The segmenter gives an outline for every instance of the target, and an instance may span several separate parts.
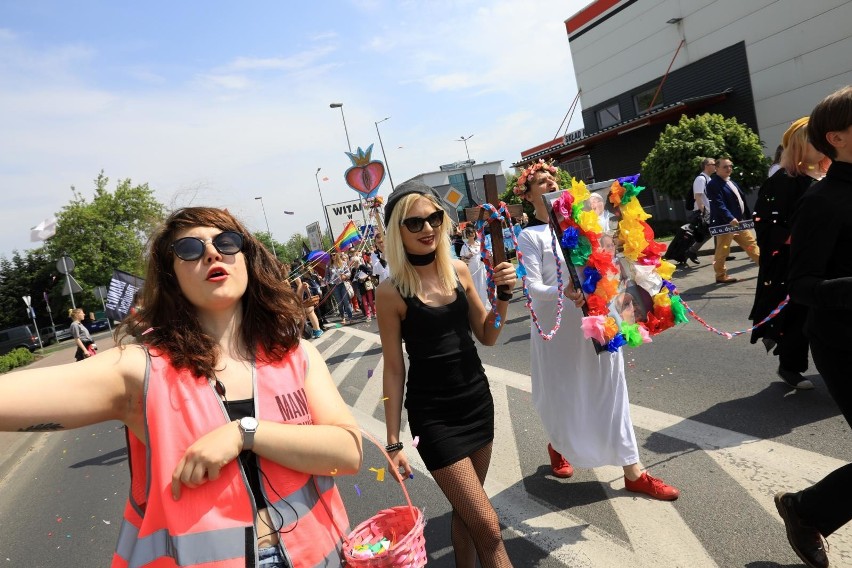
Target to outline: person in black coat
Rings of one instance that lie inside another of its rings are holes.
[[[754,304],[749,318],[756,324],[770,314],[788,294],[788,274],[790,254],[790,229],[793,215],[802,197],[813,182],[822,179],[831,161],[808,142],[807,133],[808,117],[803,117],[792,124],[782,137],[783,152],[780,161],[783,166],[763,183],[755,205],[754,216],[757,243],[763,254],[761,255]],[[775,347],[774,354],[779,357],[778,375],[790,386],[800,389],[813,389],[813,383],[801,375],[808,369],[808,342],[803,332],[808,308],[792,300],[777,316],[752,332],[751,343],[762,340],[768,351]]]
[[[810,307],[805,330],[815,365],[847,422],[852,426],[852,382],[849,375],[848,347],[852,342],[852,329],[848,323],[852,318],[852,187],[852,86],[847,86],[830,95],[816,106],[809,119],[808,136],[814,147],[833,160],[824,178],[809,189],[794,215],[791,238],[789,286],[791,299]],[[775,497],[775,504],[784,522],[788,539],[794,551],[810,567],[826,568],[830,563],[822,540],[852,520],[852,463],[835,470],[811,487],[795,493],[779,492]]]

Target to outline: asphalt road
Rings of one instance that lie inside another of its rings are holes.
[[[529,399],[529,319],[521,299],[514,299],[498,346],[479,350],[494,393],[497,422],[494,455],[486,488],[505,526],[504,537],[515,566],[570,567],[654,566],[771,568],[801,566],[788,546],[771,500],[774,491],[802,488],[851,458],[852,436],[813,367],[807,374],[817,387],[811,392],[793,392],[774,376],[777,360],[743,336],[729,340],[708,331],[693,321],[656,337],[653,343],[625,352],[632,413],[642,461],[655,474],[682,489],[682,497],[672,504],[653,501],[624,492],[619,468],[579,469],[571,480],[559,480],[548,475],[546,437]],[[0,564],[15,567],[108,566],[127,489],[126,456],[119,424],[105,424],[75,431],[33,435],[0,435]],[[315,342],[326,359],[341,392],[365,430],[384,440],[381,398],[381,349],[374,321],[333,330]],[[728,332],[747,328],[757,269],[739,252],[729,273],[743,279],[734,285],[716,286],[707,255],[700,267],[677,271],[674,279],[687,303],[710,324]],[[382,508],[405,503],[402,493],[389,476],[378,482],[378,469],[388,466],[372,443],[366,443],[364,466],[358,475],[338,479],[353,526]],[[453,567],[449,533],[449,506],[414,452],[408,452],[416,468],[415,478],[406,482],[413,504],[425,511],[429,566]],[[830,538],[832,566],[852,566],[852,531],[845,528]],[[62,350],[40,364],[53,364],[72,357]]]

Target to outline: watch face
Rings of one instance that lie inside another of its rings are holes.
[[[253,417],[245,417],[240,420],[240,425],[244,431],[255,431],[258,426],[258,421]]]

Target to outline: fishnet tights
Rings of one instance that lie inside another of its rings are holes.
[[[483,488],[483,484],[489,467],[492,449],[492,444],[490,443],[469,456],[451,465],[431,472],[433,477],[448,499],[453,509],[451,527],[451,534],[457,568],[475,568],[477,555],[483,568],[499,568],[512,567],[503,542],[498,518]]]

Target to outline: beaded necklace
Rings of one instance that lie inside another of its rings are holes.
[[[530,312],[532,320],[541,338],[546,341],[551,340],[559,330],[564,304],[564,286],[561,263],[557,252],[556,236],[553,228],[549,225],[551,236],[551,247],[556,266],[558,298],[555,325],[548,333],[541,328],[538,317],[533,307],[527,284],[526,271],[522,254],[518,246],[517,237],[513,229],[514,225],[505,203],[501,201],[497,209],[489,203],[483,203],[479,207],[485,210],[489,215],[488,221],[500,221],[505,218],[509,227],[518,260],[517,274],[521,277],[523,294],[526,300],[525,305]],[[493,279],[493,267],[486,250],[485,231],[486,220],[477,221],[477,233],[481,244],[480,249],[480,256],[486,270],[486,281],[489,301],[496,316],[495,327],[500,327],[500,316],[496,312],[496,286]]]

